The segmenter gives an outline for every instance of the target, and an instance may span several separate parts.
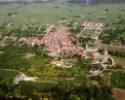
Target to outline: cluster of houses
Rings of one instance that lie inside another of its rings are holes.
[[[52,57],[53,59],[51,62],[51,64],[59,67],[71,68],[73,65],[73,63],[67,62],[66,63],[65,56],[66,55],[70,55],[71,59],[74,55],[76,55],[82,59],[91,59],[91,63],[92,69],[89,71],[94,74],[97,73],[97,69],[107,69],[108,66],[114,65],[114,61],[112,57],[110,56],[106,50],[102,52],[99,51],[98,47],[94,46],[96,47],[88,46],[90,45],[86,44],[86,47],[83,47],[79,44],[77,44],[78,39],[77,35],[76,35],[71,34],[69,30],[71,28],[66,27],[62,25],[55,25],[51,24],[49,25],[48,25],[45,31],[46,34],[42,35],[44,36],[35,36],[23,37],[7,36],[4,37],[3,40],[7,40],[18,41],[19,43],[23,43],[27,44],[27,45],[32,47],[36,45],[40,46],[43,45],[45,46],[45,50],[49,51],[48,52],[48,55]],[[82,25],[84,29],[88,29],[92,30],[101,31],[103,30],[104,24],[100,23],[88,22],[84,22]],[[98,36],[93,36],[92,39],[98,40]],[[73,38],[75,38],[76,43],[73,43]],[[78,35],[81,36],[79,33]],[[100,74],[100,71],[99,72]]]
[[[69,68],[71,68],[73,65],[74,64],[65,60],[68,54],[68,57],[72,58],[77,55],[77,57],[81,58],[84,62],[85,59],[89,59],[91,62],[90,61],[91,68],[90,73],[92,73],[94,75],[100,74],[102,70],[106,70],[108,66],[114,65],[114,59],[108,54],[107,50],[105,50],[102,52],[100,52],[99,48],[98,50],[98,46],[95,46],[93,47],[87,44],[86,43],[86,47],[81,46],[78,41],[79,38],[78,37],[85,35],[81,33],[74,35],[69,31],[70,29],[70,27],[68,27],[61,25],[55,25],[52,24],[48,25],[45,31],[46,34],[42,35],[44,36],[36,36],[22,37],[8,36],[4,36],[2,40],[10,40],[14,42],[17,42],[26,44],[31,47],[35,46],[35,45],[39,46],[43,45],[45,49],[46,50],[48,51],[48,55],[52,57],[53,59],[50,63],[53,65],[60,67]],[[88,29],[98,31],[98,32],[103,30],[104,26],[104,24],[100,23],[89,22],[85,22],[81,25],[84,29]],[[92,39],[98,40],[98,35],[94,36],[92,34]],[[74,39],[77,42],[75,43],[74,44]]]
[[[87,38],[91,38],[91,41],[92,39],[95,44],[98,42],[100,34],[101,34],[105,27],[106,26],[102,23],[92,22],[85,22],[79,26],[81,26],[81,32],[77,34],[77,38],[82,38],[80,37]]]
[[[86,29],[93,30],[97,33],[99,33],[103,30],[104,26],[104,24],[102,23],[89,22],[85,22],[80,26],[83,26],[85,30]]]
[[[70,34],[70,33],[67,28],[68,27],[61,26],[57,26],[59,27],[53,27],[52,30],[51,30],[48,32],[47,33],[43,38],[43,43],[48,47],[51,54],[50,55],[54,57],[58,56],[57,57],[59,56],[57,55],[60,55],[61,52],[62,57],[65,53],[66,54],[73,52],[71,53],[81,55],[83,54],[83,48],[77,45],[74,45],[71,40],[72,38],[72,34]]]
[[[76,54],[80,56],[83,56],[84,55],[83,51],[84,52],[83,48],[79,46],[73,44],[71,40],[72,36],[68,30],[67,27],[61,26],[62,25],[58,26],[51,25],[46,29],[46,33],[43,37],[39,38],[41,37],[33,37],[35,36],[27,37],[21,37],[19,40],[19,42],[21,42],[25,43],[30,46],[32,47],[36,45],[41,46],[39,45],[44,45],[47,51],[48,51],[48,55],[54,58],[52,62],[51,63],[57,66],[70,67],[71,67],[71,64],[67,63],[66,63],[61,59],[65,56],[63,55],[73,54],[73,55]],[[57,59],[61,58],[60,59],[60,60]]]
[[[19,42],[24,42],[30,46],[39,45],[44,45],[47,51],[50,52],[47,54],[53,58],[53,59],[51,63],[52,64],[56,66],[68,68],[71,68],[73,64],[71,63],[65,62],[64,57],[65,55],[69,55],[70,54],[79,56],[80,58],[84,60],[85,59],[91,59],[91,63],[92,69],[89,71],[94,74],[96,74],[97,73],[97,69],[103,69],[103,70],[107,69],[107,67],[112,65],[114,64],[114,60],[113,59],[108,53],[106,50],[103,52],[99,52],[99,49],[96,47],[91,47],[86,44],[86,48],[83,47],[79,45],[73,43],[72,40],[73,35],[69,32],[68,28],[61,25],[57,26],[53,25],[49,25],[46,30],[44,36],[40,38],[41,37],[36,37],[30,36],[32,37],[23,37],[19,39]],[[100,28],[104,25],[100,24]],[[92,23],[90,25],[94,27]],[[100,71],[98,72],[99,74],[100,72]],[[99,25],[95,26],[96,27]],[[88,26],[89,27],[89,23]]]
[[[108,52],[107,50],[100,51],[98,48],[94,47],[89,47],[87,44],[86,49],[86,54],[85,58],[87,59],[91,59],[91,68],[90,73],[94,74],[92,75],[97,75],[101,73],[105,70],[107,70],[108,67],[113,67],[111,66],[115,65],[114,59],[112,57]]]

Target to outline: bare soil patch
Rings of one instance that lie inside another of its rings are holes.
[[[113,90],[112,90],[115,100],[125,100],[125,90],[117,88],[113,88]]]

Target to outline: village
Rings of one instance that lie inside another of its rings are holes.
[[[125,100],[125,33],[125,0],[0,0],[0,100]]]
[[[43,46],[45,51],[49,52],[48,53],[48,56],[52,57],[52,61],[49,63],[51,64],[58,67],[69,68],[73,67],[73,66],[76,61],[69,61],[66,59],[71,59],[75,58],[75,56],[79,57],[84,62],[85,60],[89,60],[90,62],[91,69],[90,70],[90,74],[97,76],[98,75],[102,74],[103,71],[106,70],[112,66],[115,65],[114,59],[112,57],[108,52],[106,48],[104,50],[100,50],[98,47],[99,36],[102,31],[104,27],[104,25],[103,23],[85,22],[82,24],[81,25],[81,32],[77,34],[72,34],[70,31],[70,27],[65,26],[61,24],[57,25],[52,24],[48,25],[47,26],[46,30],[44,35],[38,37],[38,36],[19,37],[18,38],[14,36],[6,36],[2,39],[7,40],[5,39],[14,41],[12,42],[17,42],[20,44],[26,44],[30,47],[39,46]],[[84,46],[79,42],[79,38],[83,38],[83,40],[84,40],[85,37],[88,37],[95,41],[92,42],[94,43],[90,43],[86,41],[83,41],[85,45]],[[84,34],[84,30],[93,30],[93,34],[92,32],[90,36]]]

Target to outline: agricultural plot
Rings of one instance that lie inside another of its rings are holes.
[[[23,24],[34,24],[32,23],[38,24],[55,23],[59,20],[62,19],[74,19],[80,21],[90,20],[95,21],[101,21],[107,23],[112,23],[112,22],[117,20],[119,16],[124,17],[125,15],[125,9],[124,4],[102,5],[93,5],[89,6],[82,5],[68,4],[64,2],[51,2],[53,3],[29,4],[25,5],[21,4],[12,4],[8,5],[0,6],[0,23],[6,23],[10,22],[14,23],[14,25],[15,27]]]

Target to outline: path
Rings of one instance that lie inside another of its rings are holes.
[[[35,77],[31,77],[26,75],[22,72],[18,70],[10,69],[0,69],[1,70],[7,71],[18,72],[18,75],[14,77],[13,82],[13,84],[17,84],[21,81],[35,81],[39,78]]]
[[[115,100],[125,100],[125,90],[117,88],[113,88],[112,90]]]

